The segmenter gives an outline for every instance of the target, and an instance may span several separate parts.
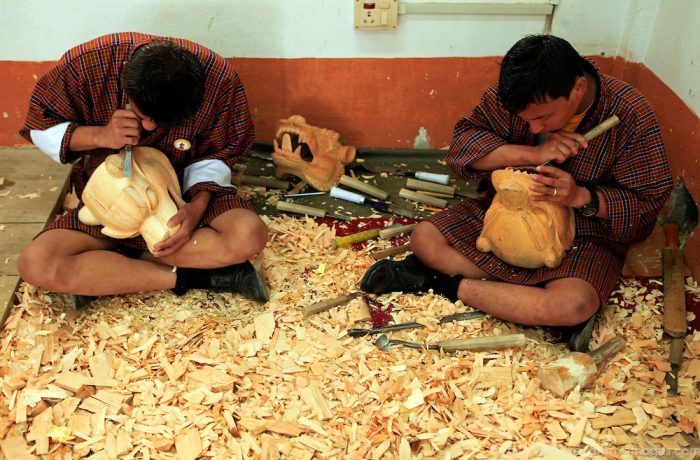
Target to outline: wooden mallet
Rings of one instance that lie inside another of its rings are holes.
[[[540,366],[538,374],[542,388],[550,391],[558,397],[562,397],[579,384],[582,389],[594,383],[606,360],[624,349],[627,341],[621,336],[616,336],[595,350],[588,353],[574,352],[551,363]]]

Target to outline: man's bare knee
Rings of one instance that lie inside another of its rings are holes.
[[[437,228],[432,224],[428,222],[420,222],[412,232],[410,241],[412,252],[422,261],[429,266],[434,266],[434,259],[441,257],[440,246],[446,246],[446,242],[444,238]]]
[[[240,263],[255,257],[262,252],[265,247],[267,241],[268,229],[264,222],[260,218],[246,220],[237,230],[227,234],[226,245],[226,265]]]
[[[582,323],[588,320],[599,309],[599,301],[597,297],[592,297],[586,293],[578,294],[572,294],[565,296],[561,296],[551,292],[547,297],[543,310],[549,312],[549,321],[544,322],[556,326],[574,326]]]
[[[30,284],[50,290],[54,290],[58,284],[57,280],[59,271],[57,265],[43,246],[35,241],[25,247],[20,254],[17,264],[18,271],[23,280]]]

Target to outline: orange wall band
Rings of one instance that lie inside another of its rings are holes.
[[[339,131],[345,144],[363,147],[396,147],[411,148],[420,127],[426,128],[433,148],[441,148],[449,145],[455,122],[474,107],[485,88],[497,80],[499,57],[479,58],[323,59],[277,59],[235,58],[230,61],[243,80],[255,123],[257,140],[271,141],[276,121],[292,114],[303,114],[309,123]],[[658,114],[663,130],[664,140],[674,176],[683,176],[696,201],[700,198],[699,162],[700,156],[700,118],[664,83],[643,65],[628,62],[620,58],[596,57],[601,69],[638,87],[650,100]],[[14,62],[0,61],[0,75],[4,75],[4,85],[0,86],[0,147],[29,145],[16,134],[23,122],[30,94],[36,81],[53,63],[49,62]],[[700,273],[700,232],[695,233],[686,246],[686,258],[697,280]]]

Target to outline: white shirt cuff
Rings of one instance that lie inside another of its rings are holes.
[[[50,157],[56,162],[60,163],[60,155],[62,142],[66,132],[71,122],[65,122],[60,124],[59,124],[45,130],[30,130],[30,136],[35,146]]]
[[[226,163],[220,160],[202,160],[191,165],[185,168],[183,176],[183,194],[187,192],[194,184],[205,182],[214,182],[218,185],[224,187],[233,187],[231,183],[231,170]]]

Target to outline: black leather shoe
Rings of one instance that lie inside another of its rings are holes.
[[[360,282],[360,288],[363,292],[377,294],[381,294],[398,291],[414,293],[424,291],[427,272],[427,267],[421,263],[415,255],[410,255],[403,260],[397,261],[386,259],[381,260],[372,265],[365,273]]]
[[[237,292],[248,298],[261,302],[267,302],[269,299],[267,288],[260,274],[256,271],[251,263],[247,262],[217,269],[212,270],[210,277],[210,284],[209,289],[214,291]]]
[[[73,295],[73,299],[75,306],[76,309],[80,309],[86,306],[90,303],[95,299],[98,297],[94,296],[74,295]]]
[[[595,314],[585,322],[567,329],[564,333],[564,337],[570,350],[577,352],[589,352],[589,345],[593,332],[597,314]]]

